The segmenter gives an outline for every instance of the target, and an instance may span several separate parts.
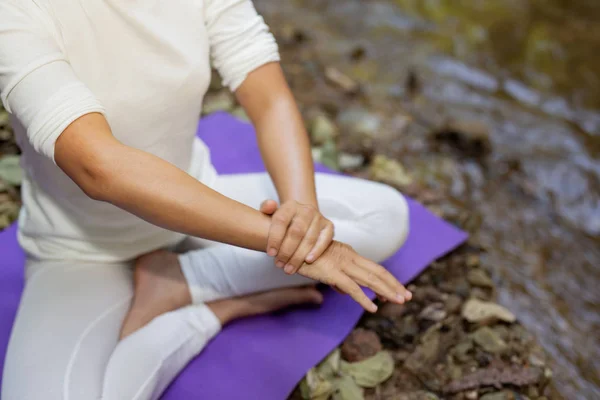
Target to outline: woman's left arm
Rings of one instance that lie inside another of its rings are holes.
[[[272,224],[269,234],[268,254],[276,257],[276,265],[290,274],[297,272],[304,262],[313,262],[326,250],[333,238],[333,224],[319,213],[314,178],[314,170],[309,139],[296,103],[285,79],[279,63],[274,62],[263,65],[250,73],[236,92],[237,99],[246,111],[256,130],[259,147],[267,169],[274,183],[282,206],[274,212]]]
[[[276,265],[290,273],[295,273],[305,262],[312,263],[329,247],[333,237],[333,224],[322,216],[318,210],[314,179],[314,173],[309,143],[299,112],[278,64],[279,56],[277,45],[273,36],[250,0],[204,0],[203,12],[209,40],[212,62],[223,78],[223,84],[235,93],[256,127],[260,148],[268,170],[274,182],[282,204],[275,212],[276,204],[269,205],[273,214],[267,250],[268,254],[275,257]]]
[[[236,97],[245,110],[252,122],[256,130],[259,147],[267,169],[275,185],[281,203],[293,201],[318,208],[314,178],[314,171],[309,139],[295,101],[285,79],[279,63],[272,62],[262,66],[250,73],[236,92]]]

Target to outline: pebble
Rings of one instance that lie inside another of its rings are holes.
[[[472,334],[473,341],[478,345],[484,350],[489,353],[495,354],[499,354],[507,349],[507,344],[502,339],[495,331],[490,328],[486,326],[479,329]]]
[[[464,397],[466,400],[477,400],[478,398],[478,392],[477,390],[473,390],[471,391],[465,392]]]
[[[477,299],[469,299],[464,305],[462,311],[462,316],[468,321],[474,323],[487,324],[499,321],[509,322],[510,323],[515,322],[516,318],[509,310],[495,303],[482,301]]]
[[[498,392],[490,393],[486,394],[481,397],[480,400],[515,400],[515,397],[513,393],[508,391],[500,391],[502,392]]]
[[[462,303],[462,299],[458,296],[454,294],[450,294],[445,303],[445,308],[448,314],[452,314],[457,312],[460,310]]]
[[[313,120],[311,126],[311,137],[313,141],[316,145],[322,145],[329,140],[334,139],[337,135],[337,129],[333,122],[325,115],[317,115]]]
[[[359,84],[355,81],[337,69],[333,67],[326,67],[325,72],[325,76],[327,81],[338,87],[348,94],[354,94],[358,93],[359,89]]]
[[[479,268],[475,268],[468,271],[467,279],[472,285],[487,288],[491,288],[494,286],[493,282],[490,278],[486,272]]]
[[[340,169],[345,170],[355,170],[359,168],[364,165],[365,161],[364,156],[358,154],[340,153],[339,156],[339,165]]]
[[[395,160],[390,159],[382,155],[376,155],[369,170],[372,179],[390,184],[396,186],[400,186],[400,187],[408,185],[412,183],[412,179],[401,164]]]
[[[358,362],[370,358],[382,350],[382,345],[378,336],[375,332],[361,328],[357,328],[346,338],[341,347],[342,358],[349,362]]]
[[[373,137],[379,132],[382,124],[381,118],[375,114],[372,113],[363,108],[357,107],[353,107],[345,110],[340,113],[337,118],[337,122],[341,130],[344,134]]]
[[[419,315],[419,319],[422,319],[437,322],[441,321],[446,318],[447,314],[445,307],[443,303],[432,303],[423,309]]]

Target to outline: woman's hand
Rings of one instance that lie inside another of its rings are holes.
[[[383,267],[359,255],[349,246],[337,241],[333,241],[324,253],[311,264],[304,263],[297,273],[329,285],[341,292],[348,294],[366,310],[374,313],[378,308],[365,294],[360,286],[368,287],[380,297],[392,302],[401,304],[412,299],[412,293],[405,288],[396,278]]]
[[[333,224],[320,213],[317,208],[311,205],[302,204],[295,201],[287,201],[278,208],[276,201],[268,200],[262,203],[260,211],[273,217],[269,233],[267,249],[267,254],[275,258],[276,267],[284,268],[285,273],[295,274],[304,263],[311,263],[318,259],[329,246],[333,240],[334,230]]]

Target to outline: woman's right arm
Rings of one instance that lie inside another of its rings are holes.
[[[251,249],[265,251],[270,225],[270,218],[259,211],[226,197],[204,185],[183,171],[156,156],[122,144],[114,137],[104,116],[98,113],[90,113],[79,118],[67,127],[55,142],[54,159],[58,166],[91,198],[110,203],[140,217],[149,222],[167,229],[207,239]]]

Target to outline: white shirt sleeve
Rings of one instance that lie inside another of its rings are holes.
[[[231,91],[235,91],[242,83],[250,72],[263,65],[270,62],[279,61],[278,47],[274,38],[261,16],[256,11],[251,0],[205,0],[204,18],[208,33],[212,63],[219,72],[223,80],[223,84],[229,87]]]
[[[95,112],[104,113],[104,110],[89,89],[77,78],[55,38],[59,36],[55,30],[53,21],[47,16],[31,0],[1,0],[0,5],[0,97],[7,111],[15,115],[26,129],[28,138],[35,150],[54,160],[54,145],[61,133],[76,119],[88,113]]]

